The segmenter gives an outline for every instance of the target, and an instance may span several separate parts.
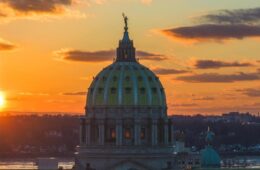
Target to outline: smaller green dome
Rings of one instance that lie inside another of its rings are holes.
[[[206,146],[206,148],[201,151],[201,164],[202,168],[219,168],[220,166],[220,162],[221,160],[219,154],[211,147],[213,146]]]

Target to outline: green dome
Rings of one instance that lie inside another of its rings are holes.
[[[87,108],[108,107],[125,107],[129,106],[138,107],[166,107],[166,102],[165,95],[163,87],[158,78],[155,74],[146,67],[142,65],[137,62],[115,62],[102,70],[94,79],[90,86],[88,90],[87,103]]]
[[[136,51],[134,47],[133,42],[129,37],[128,28],[126,23],[124,32],[122,40],[119,41],[119,45],[116,52],[116,57],[114,63],[108,66],[101,71],[93,80],[88,90],[86,106],[86,114],[105,113],[109,113],[113,114],[118,111],[121,113],[123,112],[140,113],[146,113],[157,114],[165,116],[167,111],[165,93],[162,85],[158,77],[154,73],[144,66],[140,64],[137,60],[135,55]]]
[[[202,150],[201,155],[201,166],[204,168],[208,167],[209,168],[215,168],[220,167],[220,160],[221,162],[219,154],[211,147],[213,146],[207,146],[206,148]]]

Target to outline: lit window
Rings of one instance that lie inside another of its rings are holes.
[[[110,135],[111,139],[115,139],[116,137],[116,133],[114,128],[110,128]]]
[[[127,139],[131,139],[131,129],[130,128],[126,128],[124,133],[124,137]]]
[[[145,134],[146,136],[145,132],[145,128],[141,128],[141,136],[140,134],[141,139],[145,139]]]

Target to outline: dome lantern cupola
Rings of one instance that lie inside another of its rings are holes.
[[[119,41],[119,47],[117,49],[117,53],[116,62],[136,62],[135,53],[135,49],[133,45],[133,41],[131,39],[130,41],[128,30],[128,17],[123,14],[124,21],[125,23],[123,39]]]

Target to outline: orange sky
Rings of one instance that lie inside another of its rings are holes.
[[[18,0],[0,1],[0,7],[4,10],[0,12],[0,91],[5,97],[5,104],[0,107],[0,111],[37,112],[58,112],[83,113],[86,99],[85,93],[93,77],[104,67],[111,63],[113,59],[113,52],[122,36],[124,23],[121,15],[123,10],[129,17],[130,36],[134,41],[135,46],[139,53],[140,62],[156,72],[160,78],[166,90],[169,110],[169,114],[218,114],[231,111],[246,111],[254,113],[260,112],[260,51],[259,47],[260,27],[260,2],[256,0],[230,0],[226,2],[202,0],[193,1],[187,0],[101,0],[25,1],[20,4]]]

